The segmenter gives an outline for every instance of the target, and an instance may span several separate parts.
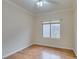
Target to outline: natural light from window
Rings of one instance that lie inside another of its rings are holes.
[[[60,21],[58,20],[54,21],[51,21],[43,22],[43,26],[42,24],[43,30],[42,29],[43,32],[43,38],[55,38],[59,39],[60,37]]]
[[[42,54],[42,59],[61,59],[61,57],[57,55],[46,52],[42,52],[41,56]]]

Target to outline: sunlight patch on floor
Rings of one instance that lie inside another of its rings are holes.
[[[61,59],[60,56],[53,54],[46,52],[42,52],[42,59]]]

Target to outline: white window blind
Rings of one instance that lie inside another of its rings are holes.
[[[42,29],[43,32],[43,38],[60,38],[60,21],[58,20],[54,21],[47,21],[43,22],[43,26],[42,24],[43,30]]]

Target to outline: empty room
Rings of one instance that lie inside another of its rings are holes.
[[[76,0],[2,0],[2,59],[76,59],[77,57],[77,48],[76,27],[77,26],[76,23],[77,22],[76,17],[77,17],[76,12]]]

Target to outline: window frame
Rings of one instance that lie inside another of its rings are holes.
[[[42,37],[45,39],[60,39],[61,37],[61,21],[59,19],[59,22],[53,23],[42,23]],[[52,38],[51,35],[51,24],[60,24],[60,38]],[[50,37],[43,37],[43,24],[50,24]]]
[[[49,37],[43,37],[43,24],[42,22],[42,37],[45,38],[51,38],[51,25],[50,27],[50,33]],[[49,23],[44,23],[45,24],[49,24],[50,25]]]
[[[59,38],[53,38],[50,36],[51,39],[60,39],[61,37],[61,33],[60,35],[61,31],[61,24],[59,23],[53,23],[54,24],[60,24],[60,34],[59,32],[60,36]],[[52,24],[52,23],[51,23],[51,24]]]

